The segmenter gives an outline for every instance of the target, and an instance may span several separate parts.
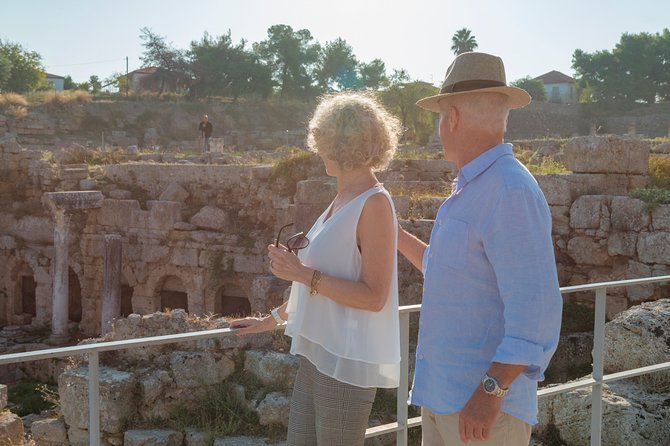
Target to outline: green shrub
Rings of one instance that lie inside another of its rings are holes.
[[[31,414],[38,414],[45,410],[52,409],[57,405],[52,396],[55,394],[55,386],[48,386],[42,383],[35,381],[30,381],[26,380],[9,387],[8,392],[8,401],[16,406],[11,411],[22,417]]]
[[[645,203],[647,210],[652,210],[659,205],[664,204],[670,204],[670,189],[666,189],[657,187],[652,187],[650,188],[641,188],[635,189],[628,195],[632,198],[639,199]]]
[[[661,188],[670,189],[670,157],[665,156],[651,155],[649,158],[649,176],[652,182],[652,185]]]

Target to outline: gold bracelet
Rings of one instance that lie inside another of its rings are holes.
[[[321,280],[322,274],[320,271],[315,269],[313,273],[310,285],[310,295],[314,295],[318,294],[318,292],[317,288]]]

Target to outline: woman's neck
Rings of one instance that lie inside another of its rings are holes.
[[[337,195],[341,197],[356,195],[371,188],[379,182],[370,168],[363,168],[350,171],[340,172],[337,176]]]

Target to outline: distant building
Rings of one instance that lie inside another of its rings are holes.
[[[190,80],[182,78],[179,74],[157,67],[145,67],[128,73],[128,86],[130,90],[137,92],[143,91],[158,92],[170,92],[183,93],[187,89]]]
[[[64,89],[64,82],[65,78],[64,77],[48,73],[45,73],[45,79],[52,87],[55,91],[63,91]]]
[[[535,78],[535,80],[539,80],[544,83],[547,100],[547,102],[568,104],[578,102],[579,98],[575,79],[558,71],[554,70]]]

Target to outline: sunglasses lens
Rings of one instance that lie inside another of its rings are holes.
[[[305,235],[300,233],[293,236],[287,240],[287,248],[291,250],[297,250],[302,249],[308,246],[309,241]]]

